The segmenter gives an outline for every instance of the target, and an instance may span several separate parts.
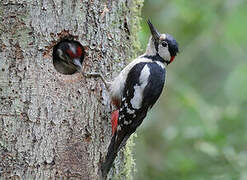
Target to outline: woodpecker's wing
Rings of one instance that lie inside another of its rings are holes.
[[[126,142],[128,138],[136,129],[142,122],[146,115],[148,111],[155,103],[159,97],[163,89],[165,81],[165,69],[156,62],[148,62],[143,63],[139,63],[134,66],[130,71],[127,78],[120,109],[119,114],[117,134],[115,148],[120,149]]]
[[[123,145],[124,146],[130,135],[135,132],[136,128],[141,124],[146,115],[148,111],[155,103],[159,97],[162,91],[164,85],[165,79],[165,70],[162,66],[155,62],[142,62],[144,63],[139,63],[134,66],[133,67],[128,74],[126,81],[120,108],[119,111],[118,124],[117,129],[112,138],[110,144],[108,148],[108,152],[104,163],[102,167],[103,177],[108,173],[117,154]]]

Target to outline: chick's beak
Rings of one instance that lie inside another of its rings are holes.
[[[75,65],[77,70],[80,71],[81,71],[82,67],[82,64],[80,59],[74,58],[73,61],[74,66]]]

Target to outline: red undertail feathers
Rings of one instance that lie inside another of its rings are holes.
[[[119,112],[120,111],[116,110],[112,112],[111,117],[112,131],[112,135],[114,135],[117,129],[118,122]]]

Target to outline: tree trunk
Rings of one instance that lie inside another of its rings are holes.
[[[101,80],[93,78],[86,79],[79,73],[71,75],[64,75],[57,72],[52,63],[52,48],[60,40],[67,36],[71,36],[86,48],[86,57],[83,64],[84,72],[99,71],[110,81],[125,65],[126,61],[135,56],[137,48],[136,41],[136,32],[139,26],[139,18],[142,0],[84,0],[43,0],[39,1],[19,0],[2,0],[0,4],[0,104],[0,179],[12,178],[17,179],[100,179],[100,165],[106,154],[107,147],[111,137],[110,113],[111,109],[108,94]],[[116,161],[114,171],[110,171],[110,179],[117,174],[126,177],[133,167],[125,165],[126,157],[122,152]]]

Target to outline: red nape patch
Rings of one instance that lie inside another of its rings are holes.
[[[74,59],[72,58],[75,58],[75,56],[73,52],[69,49],[66,50],[66,51],[70,57],[70,58]]]
[[[82,55],[82,48],[81,47],[77,47],[76,54],[77,57],[81,57]]]
[[[119,112],[120,111],[116,110],[112,112],[111,117],[112,131],[112,135],[114,135],[117,129],[118,122]]]
[[[174,61],[175,57],[176,56],[171,56],[171,58],[169,64]]]

